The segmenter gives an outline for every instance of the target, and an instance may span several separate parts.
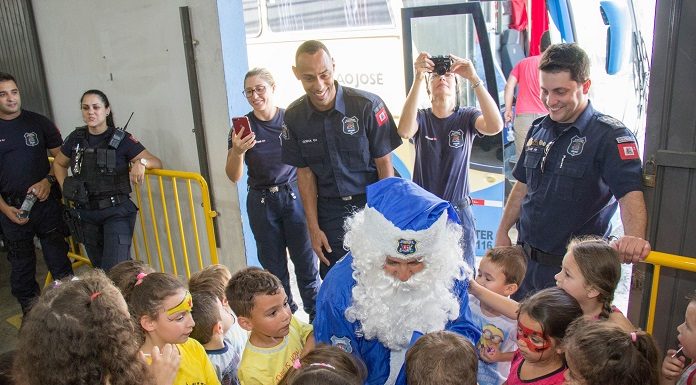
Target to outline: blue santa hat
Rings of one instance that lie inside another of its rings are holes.
[[[418,231],[430,228],[442,215],[445,210],[449,220],[460,225],[460,220],[451,204],[447,201],[443,200],[409,180],[395,177],[391,177],[379,181],[367,187],[367,206],[375,209],[394,225],[403,230],[413,230]]]

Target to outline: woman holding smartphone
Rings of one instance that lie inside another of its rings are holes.
[[[250,124],[251,134],[244,127],[246,119],[233,118],[234,126],[230,132],[228,140],[228,154],[225,170],[230,180],[236,183],[241,179],[245,162],[247,166],[248,182],[247,209],[250,225],[256,242],[258,258],[263,267],[278,277],[283,284],[291,310],[295,312],[297,307],[292,298],[287,260],[288,251],[295,268],[295,273],[305,312],[313,319],[315,308],[315,299],[319,286],[319,279],[316,256],[312,249],[303,208],[297,186],[296,168],[285,164],[281,160],[281,145],[280,141],[285,110],[274,105],[275,80],[266,68],[253,68],[245,75],[243,94],[253,109],[245,116]]]
[[[138,208],[130,199],[131,186],[129,182],[140,183],[144,180],[145,169],[162,168],[160,159],[151,154],[142,144],[126,131],[115,127],[114,116],[109,100],[103,92],[98,90],[87,90],[79,101],[85,126],[76,128],[65,140],[54,160],[53,165],[55,176],[62,189],[64,197],[74,203],[78,215],[70,215],[77,221],[88,256],[94,266],[106,271],[120,262],[130,259],[130,248]],[[68,176],[68,167],[72,168],[72,175]]]

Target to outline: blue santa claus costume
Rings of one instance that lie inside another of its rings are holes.
[[[317,299],[317,311],[314,327],[316,341],[338,346],[362,359],[369,370],[366,384],[375,385],[405,383],[403,375],[396,379],[404,363],[405,353],[414,334],[443,330],[449,330],[461,334],[474,343],[479,339],[481,332],[473,322],[468,304],[468,279],[472,271],[462,259],[458,243],[462,232],[456,213],[450,203],[435,196],[410,181],[399,178],[387,178],[367,187],[367,206],[346,220],[346,232],[344,244],[352,250],[333,267],[322,284]],[[424,268],[403,282],[386,273],[384,267],[387,257],[423,263]]]

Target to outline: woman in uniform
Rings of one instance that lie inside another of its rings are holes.
[[[115,127],[113,113],[107,96],[99,90],[87,90],[81,98],[81,107],[83,120],[86,125],[75,129],[66,139],[53,163],[54,172],[66,198],[74,203],[79,223],[78,237],[84,244],[89,258],[94,266],[106,270],[120,262],[130,258],[130,248],[138,208],[130,199],[130,182],[139,183],[143,181],[145,169],[162,168],[161,161],[149,152],[129,133]],[[67,176],[69,166],[72,171],[72,176]]]
[[[278,277],[282,282],[293,313],[297,308],[291,294],[287,261],[288,251],[295,268],[295,272],[304,310],[313,318],[315,306],[315,299],[319,286],[317,259],[311,247],[303,207],[298,193],[296,168],[285,164],[281,160],[281,149],[280,140],[285,110],[274,105],[275,82],[270,72],[263,68],[255,68],[246,73],[243,93],[253,110],[247,114],[251,127],[251,133],[245,136],[244,130],[231,130],[228,140],[228,153],[226,167],[226,173],[230,180],[237,182],[241,179],[243,171],[243,162],[247,164],[248,184],[247,209],[250,225],[255,238],[259,260],[262,266]]]

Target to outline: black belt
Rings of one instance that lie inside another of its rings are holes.
[[[532,260],[542,265],[553,266],[559,267],[561,265],[563,257],[562,255],[556,255],[547,253],[542,251],[527,244],[522,244],[524,250],[526,255]]]
[[[79,209],[87,209],[91,210],[102,209],[117,206],[122,203],[128,200],[129,196],[125,194],[119,194],[113,196],[104,198],[96,200],[91,200],[86,204],[80,204],[76,203],[75,207]]]
[[[354,195],[351,195],[339,197],[319,197],[320,199],[327,200],[333,200],[352,201],[353,199],[357,199],[365,195],[366,194],[358,194]]]
[[[264,192],[276,193],[281,190],[280,189],[289,187],[289,183],[283,183],[285,184],[281,184],[273,186],[262,188],[253,187],[249,186],[249,190]]]
[[[461,208],[465,208],[471,206],[472,204],[472,200],[470,196],[465,196],[462,200],[454,202],[449,202],[453,205],[451,206],[460,206]]]

